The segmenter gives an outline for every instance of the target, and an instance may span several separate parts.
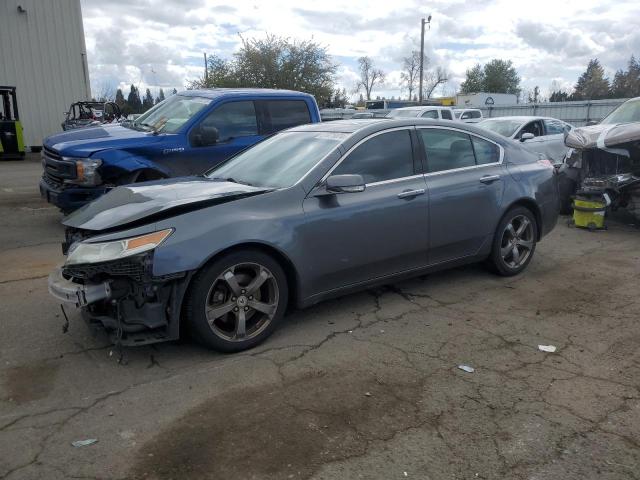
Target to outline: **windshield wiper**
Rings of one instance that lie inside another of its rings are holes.
[[[234,183],[250,186],[254,186],[254,185],[248,182],[237,180],[231,177],[224,178],[220,177],[207,177],[213,180],[219,180]]]

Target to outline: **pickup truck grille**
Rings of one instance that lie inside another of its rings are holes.
[[[42,151],[42,162],[45,173],[58,182],[64,179],[71,179],[76,178],[76,167],[74,162],[72,161],[63,160],[62,156],[54,150],[47,147],[44,147]]]

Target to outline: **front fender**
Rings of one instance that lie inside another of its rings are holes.
[[[113,182],[125,175],[141,170],[152,170],[160,173],[166,177],[170,176],[170,172],[164,167],[144,156],[135,154],[122,150],[110,150],[95,153],[91,158],[98,158],[102,159],[103,163],[100,169],[100,174],[105,182]]]

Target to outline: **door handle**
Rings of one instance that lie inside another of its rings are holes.
[[[401,199],[414,197],[425,194],[427,190],[423,189],[417,189],[415,190],[406,190],[398,194],[397,197]]]
[[[487,175],[489,176],[484,176],[480,178],[480,182],[485,184],[489,184],[500,179],[500,175]]]

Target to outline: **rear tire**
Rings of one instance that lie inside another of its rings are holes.
[[[490,265],[495,272],[502,276],[513,276],[522,272],[528,265],[535,251],[537,234],[537,223],[534,215],[528,208],[519,206],[511,209],[506,213],[498,226],[493,242],[492,250],[489,260]]]
[[[207,347],[224,352],[237,352],[254,347],[269,337],[283,317],[288,303],[288,288],[286,276],[280,265],[270,255],[254,250],[241,250],[223,256],[202,269],[194,279],[187,297],[185,314],[193,338]]]

